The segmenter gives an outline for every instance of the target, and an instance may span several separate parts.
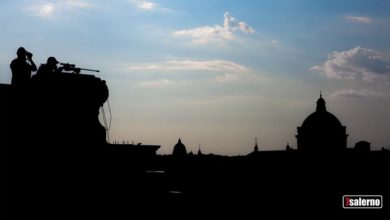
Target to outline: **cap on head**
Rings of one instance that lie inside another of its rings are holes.
[[[59,63],[56,59],[55,57],[49,57],[47,61],[48,64],[58,64]]]
[[[17,55],[19,56],[23,56],[26,55],[27,52],[24,47],[19,47],[17,51]]]

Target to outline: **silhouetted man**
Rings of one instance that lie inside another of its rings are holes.
[[[61,72],[62,69],[57,67],[58,62],[55,57],[49,57],[46,64],[42,64],[39,68],[36,75],[40,77],[50,77],[54,75],[52,74],[56,74],[60,72]]]
[[[35,64],[32,59],[33,54],[27,51],[26,51],[24,47],[20,47],[17,51],[17,58],[12,61],[10,65],[10,66],[12,73],[12,79],[11,84],[16,87],[22,87],[28,85],[29,82],[31,78],[31,72],[33,71],[37,71],[37,68]]]

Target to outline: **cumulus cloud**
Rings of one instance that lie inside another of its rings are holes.
[[[331,95],[331,97],[336,97],[353,98],[361,98],[372,97],[376,97],[381,95],[381,93],[369,90],[361,90],[349,89],[347,90],[339,91]]]
[[[370,82],[376,82],[390,79],[390,61],[384,58],[381,53],[375,50],[357,47],[350,50],[339,52],[335,51],[328,55],[328,59],[325,63],[311,67],[310,69],[313,71],[318,72],[325,76],[330,78],[343,79],[347,79],[360,80]]]
[[[52,4],[46,4],[42,5],[32,10],[35,10],[36,12],[35,14],[40,17],[48,19],[49,18],[52,16],[55,10],[55,6]]]
[[[51,19],[58,12],[69,10],[79,9],[83,9],[93,7],[91,6],[93,5],[86,1],[82,0],[65,0],[54,3],[47,3],[35,6],[30,7],[30,11],[32,11],[34,15],[45,19]]]
[[[345,19],[351,22],[363,24],[369,24],[373,22],[372,18],[363,16],[346,16]]]
[[[231,40],[234,39],[234,32],[241,32],[247,34],[252,34],[256,31],[245,22],[237,20],[235,17],[231,16],[229,12],[224,12],[224,19],[223,26],[220,25],[199,27],[190,29],[180,30],[173,32],[173,36],[179,36],[188,37],[192,38],[193,42],[203,44],[215,41]]]
[[[244,22],[240,21],[238,21],[235,17],[231,16],[229,12],[225,12],[224,15],[224,29],[231,31],[236,31],[238,30],[242,32],[247,34],[251,34],[255,32],[254,29]]]
[[[148,10],[152,10],[156,8],[157,4],[150,2],[142,2],[138,4],[138,7],[142,9]]]
[[[144,10],[152,10],[156,9],[158,5],[155,3],[149,1],[135,0],[129,0],[129,2],[133,4],[138,8]]]
[[[213,71],[230,72],[234,72],[247,71],[248,68],[236,63],[230,61],[222,60],[195,61],[193,60],[173,60],[169,61],[154,63],[133,65],[127,68],[127,70],[132,71],[163,71]]]

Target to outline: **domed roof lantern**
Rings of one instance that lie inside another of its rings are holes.
[[[317,105],[316,110],[318,112],[322,112],[326,111],[326,103],[324,99],[322,97],[322,92],[320,92],[320,97],[317,101]]]

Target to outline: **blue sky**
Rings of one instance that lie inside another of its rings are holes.
[[[390,145],[390,119],[389,115],[390,105],[390,2],[385,0],[351,0],[347,1],[327,0],[266,0],[262,1],[248,0],[235,1],[227,0],[192,1],[167,0],[163,1],[121,0],[106,1],[98,0],[34,0],[4,0],[0,7],[0,40],[2,48],[0,52],[0,83],[10,83],[9,63],[16,55],[17,47],[22,46],[34,53],[33,58],[38,65],[45,62],[48,56],[54,56],[60,61],[74,63],[82,67],[102,70],[97,76],[106,80],[110,90],[110,102],[113,114],[110,140],[126,140],[148,144],[162,144],[159,154],[170,153],[174,144],[181,138],[189,151],[197,151],[200,142],[203,152],[231,155],[246,154],[252,150],[256,136],[262,150],[283,149],[287,142],[296,148],[296,127],[301,125],[306,116],[315,110],[315,104],[321,89],[327,102],[328,110],[336,115],[347,128],[348,146],[352,147],[357,141],[364,140],[371,142],[374,149]]]

